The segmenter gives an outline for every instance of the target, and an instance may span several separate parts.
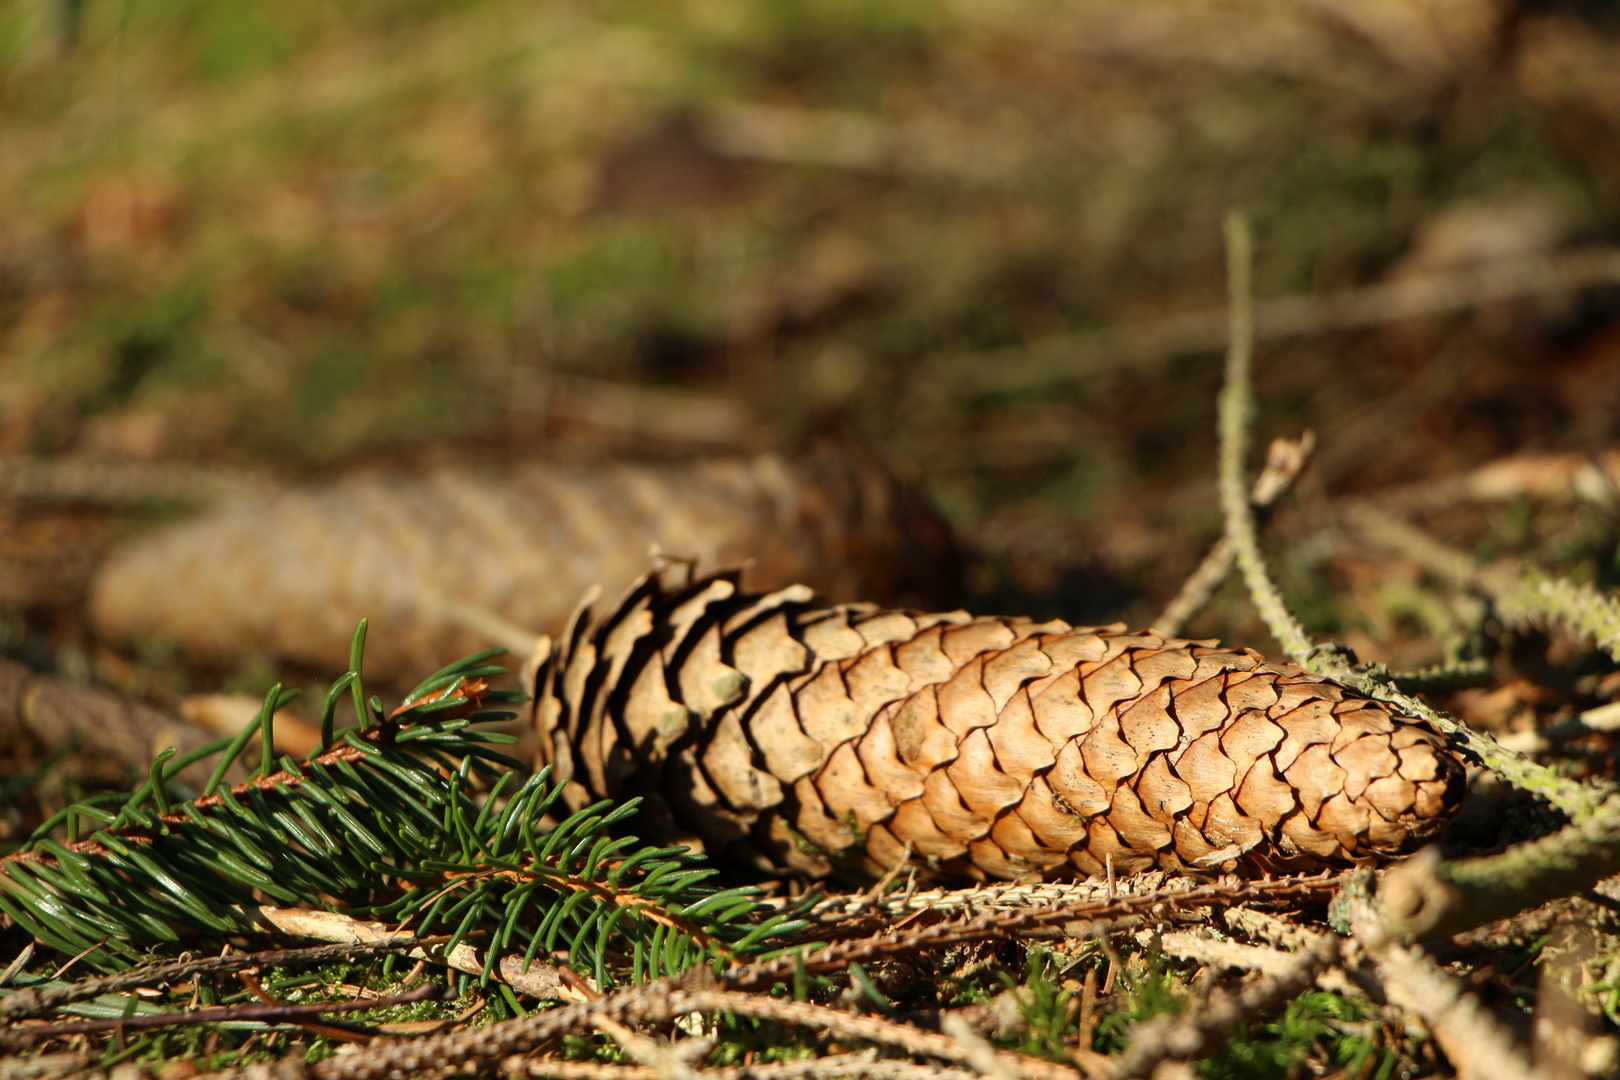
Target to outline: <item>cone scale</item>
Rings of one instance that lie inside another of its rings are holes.
[[[908,860],[942,878],[1031,880],[1160,869],[1260,873],[1379,862],[1410,850],[1445,827],[1463,796],[1463,769],[1432,730],[1344,687],[1250,651],[1111,627],[1085,628],[1013,618],[891,611],[860,604],[817,606],[803,585],[761,595],[741,592],[736,571],[697,578],[686,563],[671,563],[638,582],[612,610],[598,616],[589,597],[554,648],[529,664],[540,763],[552,765],[575,809],[597,798],[647,798],[637,829],[766,870],[876,875]]]

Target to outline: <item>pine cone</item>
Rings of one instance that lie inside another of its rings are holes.
[[[771,455],[662,466],[612,462],[573,468],[530,462],[494,476],[446,466],[421,476],[360,474],[329,485],[247,496],[196,518],[148,533],[113,555],[94,580],[90,615],[102,636],[156,638],[181,643],[195,656],[225,660],[266,653],[342,671],[356,619],[369,615],[368,676],[392,677],[433,669],[478,648],[561,627],[581,592],[594,581],[627,581],[646,567],[649,546],[694,553],[723,565],[758,550],[760,579],[778,585],[806,579],[837,599],[876,595],[916,603],[956,574],[954,550],[945,524],[894,478],[850,453],[829,447],[791,464]]]
[[[1439,832],[1456,810],[1464,788],[1462,767],[1430,729],[1301,668],[1216,644],[1025,619],[879,610],[871,605],[814,606],[804,585],[756,596],[739,592],[736,572],[694,579],[688,564],[671,564],[641,580],[608,616],[595,618],[589,596],[552,652],[534,657],[528,669],[542,764],[553,764],[575,809],[594,799],[643,795],[650,804],[637,826],[766,869],[877,874],[909,858],[944,877],[1028,879],[1082,874],[1159,868],[1265,872],[1369,862],[1397,855]]]

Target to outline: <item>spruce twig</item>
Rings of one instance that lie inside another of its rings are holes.
[[[241,953],[139,967],[118,974],[82,980],[74,983],[49,983],[31,986],[13,992],[0,999],[0,1021],[39,1015],[64,1005],[137,988],[177,983],[198,975],[221,974],[256,967],[311,965],[379,952],[408,951],[422,943],[412,934],[402,934],[389,939],[300,948]]]
[[[979,1074],[973,1071],[902,1060],[877,1059],[868,1051],[789,1061],[781,1061],[733,1067],[707,1068],[701,1074],[705,1080],[829,1080],[833,1078],[857,1076],[873,1080],[976,1080]],[[528,1077],[532,1080],[661,1080],[662,1074],[653,1067],[514,1056],[500,1063],[503,1075]]]
[[[1554,627],[1593,641],[1598,648],[1620,661],[1620,602],[1590,586],[1551,576],[1538,569],[1511,561],[1481,567],[1469,554],[1451,548],[1394,515],[1366,503],[1355,503],[1345,508],[1345,517],[1367,540],[1412,558],[1427,570],[1449,581],[1455,587],[1478,591],[1488,597],[1497,615],[1509,624]]]
[[[438,999],[444,996],[445,986],[429,983],[396,995],[341,1002],[250,1004],[208,1007],[180,1012],[137,1015],[126,1017],[47,1024],[11,1025],[0,1037],[0,1046],[19,1051],[43,1039],[78,1034],[235,1021],[274,1023],[296,1022],[318,1018],[325,1014],[367,1010]]]
[[[500,776],[480,802],[474,796],[479,777],[494,774],[486,761],[519,766],[488,747],[514,739],[470,730],[469,724],[512,715],[481,709],[519,697],[489,690],[491,650],[452,664],[425,681],[390,715],[374,699],[361,703],[372,722],[304,761],[281,757],[278,770],[177,805],[141,805],[161,789],[163,754],[146,785],[114,814],[81,802],[68,810],[104,825],[88,839],[60,841],[43,834],[0,862],[0,907],[35,937],[65,952],[88,952],[89,962],[109,971],[138,961],[144,950],[193,937],[261,932],[268,927],[353,939],[391,936],[403,921],[420,934],[448,933],[431,958],[479,977],[551,997],[560,989],[551,960],[561,955],[605,987],[622,978],[639,981],[764,949],[803,925],[786,912],[757,920],[753,888],[717,889],[706,883],[716,872],[700,866],[680,848],[637,848],[635,837],[612,838],[607,832],[636,811],[637,800],[585,807],[548,831],[540,824],[562,791],[541,773],[502,798],[510,773]],[[259,717],[262,724],[282,695],[272,690]],[[246,741],[224,747],[228,762]]]

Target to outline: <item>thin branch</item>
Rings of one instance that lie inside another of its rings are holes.
[[[598,1015],[592,1017],[592,1023],[599,1030],[613,1039],[635,1063],[654,1069],[661,1080],[696,1080],[697,1074],[688,1064],[682,1061],[667,1047],[661,1046],[656,1040],[638,1033],[607,1017]]]
[[[701,1074],[704,1080],[826,1080],[837,1077],[865,1077],[874,1080],[974,1080],[976,1074],[970,1071],[908,1061],[876,1059],[869,1051],[793,1061],[784,1061],[734,1067],[705,1069]],[[566,1061],[542,1058],[514,1057],[500,1063],[503,1075],[526,1077],[536,1080],[662,1080],[657,1070],[646,1066]]]
[[[1186,623],[1206,605],[1230,572],[1235,560],[1235,549],[1229,536],[1223,533],[1160,616],[1153,621],[1152,628],[1167,637],[1177,636]],[[1309,459],[1315,447],[1315,433],[1306,430],[1296,441],[1283,438],[1274,439],[1268,450],[1267,461],[1249,494],[1249,503],[1257,520],[1262,520],[1273,505],[1291,486]]]
[[[38,985],[19,990],[0,998],[0,1019],[9,1020],[38,1015],[67,1004],[137,988],[177,983],[197,975],[228,973],[252,967],[311,965],[370,953],[409,950],[421,944],[414,935],[400,934],[390,938],[305,948],[230,954],[138,968],[110,976],[89,979],[70,984]]]
[[[1049,926],[1063,926],[1068,933],[1075,933],[1077,923],[1098,925],[1123,917],[1145,915],[1163,917],[1173,910],[1189,910],[1205,907],[1223,907],[1260,899],[1299,899],[1330,894],[1338,885],[1339,875],[1326,872],[1314,875],[1178,889],[1135,895],[1124,895],[1062,905],[988,912],[968,919],[958,919],[826,945],[802,957],[792,954],[731,969],[722,976],[727,985],[745,989],[768,986],[792,978],[801,965],[809,974],[841,970],[851,963],[863,963],[970,942],[1022,935]]]
[[[288,1023],[317,1018],[325,1014],[366,1010],[440,999],[446,991],[442,985],[429,983],[398,995],[341,1002],[322,1002],[303,1004],[251,1004],[209,1007],[181,1012],[143,1015],[52,1024],[13,1024],[0,1034],[0,1045],[15,1050],[23,1049],[39,1040],[67,1035],[233,1021],[238,1022]]]
[[[1214,939],[1206,934],[1193,931],[1174,931],[1160,935],[1160,946],[1165,955],[1194,961],[1201,964],[1221,968],[1233,968],[1252,971],[1267,975],[1280,975],[1291,969],[1295,962],[1295,955],[1275,948]]]
[[[776,1021],[816,1029],[840,1039],[856,1039],[900,1048],[911,1054],[969,1065],[986,1074],[1037,1080],[1076,1080],[1075,1071],[1046,1061],[988,1047],[968,1044],[949,1034],[934,1033],[879,1017],[852,1014],[831,1007],[753,994],[717,990],[692,993],[687,1000],[694,1011],[713,1011]]]
[[[1341,944],[1337,935],[1323,934],[1296,954],[1286,970],[1253,980],[1236,995],[1216,989],[1204,1003],[1179,1016],[1161,1016],[1132,1027],[1127,1048],[1112,1070],[1110,1080],[1129,1080],[1152,1075],[1161,1062],[1169,1060],[1195,1060],[1205,1057],[1221,1045],[1232,1030],[1304,992],[1324,970],[1337,963]]]
[[[1379,888],[1379,900],[1402,940],[1446,936],[1513,915],[1555,899],[1575,895],[1620,871],[1620,795],[1606,801],[1586,819],[1540,839],[1511,848],[1500,854],[1444,863],[1415,858],[1387,871]]]
[[[1368,541],[1401,553],[1460,588],[1477,590],[1489,598],[1497,614],[1506,622],[1517,625],[1554,626],[1590,640],[1615,659],[1620,659],[1620,602],[1588,585],[1552,577],[1537,569],[1509,561],[1481,567],[1468,553],[1453,549],[1392,514],[1365,503],[1352,503],[1345,508],[1344,517]]]
[[[1370,698],[1389,704],[1406,715],[1421,719],[1448,738],[1449,743],[1522,790],[1538,796],[1576,822],[1582,822],[1597,812],[1613,789],[1570,779],[1501,744],[1487,733],[1479,732],[1397,688],[1391,681],[1378,670],[1358,668],[1341,652],[1323,649],[1310,656],[1304,666],[1313,673],[1336,680]]]
[[[953,1012],[947,1012],[941,1019],[941,1027],[944,1035],[957,1041],[967,1052],[966,1060],[979,1074],[992,1080],[1015,1080],[1019,1073],[1008,1066],[1006,1053],[999,1051],[986,1040],[961,1016]]]
[[[1228,537],[1254,603],[1266,625],[1287,654],[1301,664],[1305,664],[1315,648],[1306,633],[1289,612],[1268,573],[1258,546],[1254,516],[1248,497],[1244,474],[1253,406],[1251,372],[1254,341],[1252,273],[1252,231],[1246,216],[1233,212],[1226,220],[1230,331],[1225,383],[1219,402],[1220,462],[1220,493]]]
[[[873,901],[868,892],[834,895],[819,901],[803,917],[831,925],[872,913],[893,920],[921,911],[978,915],[993,911],[1007,911],[1085,903],[1109,897],[1106,882],[1089,880],[1076,882],[984,883],[969,888],[916,890],[910,893],[892,893]],[[1140,895],[1190,889],[1202,885],[1202,881],[1152,870],[1115,882],[1117,895]],[[801,901],[777,897],[764,902],[781,910],[791,909]]]
[[[1489,659],[1476,658],[1432,665],[1412,671],[1390,672],[1389,678],[1397,688],[1408,694],[1427,693],[1443,693],[1486,684],[1491,681],[1493,668]]]

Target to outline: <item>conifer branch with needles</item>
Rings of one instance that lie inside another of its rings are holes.
[[[153,950],[261,932],[266,900],[446,936],[436,955],[452,957],[475,936],[481,943],[481,982],[558,957],[605,988],[755,952],[805,924],[784,912],[756,918],[755,889],[712,887],[714,873],[679,847],[646,847],[613,831],[636,811],[638,800],[588,805],[550,828],[542,823],[561,792],[543,772],[511,785],[521,764],[492,749],[516,739],[472,729],[477,723],[513,717],[498,707],[523,698],[488,688],[502,669],[487,663],[501,649],[475,654],[432,675],[386,715],[376,697],[366,700],[358,670],[365,624],[355,637],[355,666],[327,698],[323,727],[329,747],[302,761],[261,750],[252,778],[232,788],[218,787],[225,770],[257,733],[266,748],[274,737],[267,725],[287,695],[272,687],[257,721],[239,737],[176,759],[169,750],[154,759],[146,783],[117,806],[74,804],[44,824],[21,850],[0,860],[0,909],[43,942],[105,972],[129,968]],[[170,790],[176,770],[212,753],[218,761],[201,794],[182,799]],[[332,713],[342,689],[352,689],[362,722],[333,738]],[[81,840],[78,824],[86,819],[98,827]]]

